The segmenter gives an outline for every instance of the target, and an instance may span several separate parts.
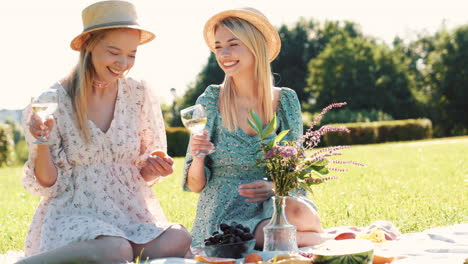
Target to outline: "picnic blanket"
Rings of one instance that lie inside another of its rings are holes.
[[[398,240],[385,242],[384,246],[397,256],[397,259],[392,263],[397,264],[417,264],[421,263],[428,264],[434,263],[443,264],[462,264],[468,257],[468,223],[450,226],[433,228],[417,233],[411,233],[403,234]]]
[[[441,264],[463,264],[468,257],[468,223],[462,223],[449,226],[433,228],[417,233],[410,233],[402,234],[397,240],[384,242],[381,246],[397,257],[392,264],[430,264],[434,263]],[[0,255],[0,264],[11,264],[23,257],[25,253],[18,251],[8,251],[6,254]],[[193,263],[193,260],[174,258],[160,259],[148,261],[148,264],[173,263]]]

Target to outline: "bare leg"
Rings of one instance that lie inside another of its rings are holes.
[[[269,223],[270,219],[266,219],[262,221],[256,226],[256,227],[253,233],[256,243],[255,248],[258,250],[262,250],[263,248],[264,240],[264,236],[263,227]]]
[[[191,237],[189,233],[183,226],[179,225],[173,225],[163,233],[159,237],[152,241],[148,243],[144,244],[137,244],[131,243],[133,249],[133,253],[135,257],[139,257],[143,261],[147,259],[166,257],[184,257],[190,251]]]
[[[131,261],[133,260],[133,252],[130,243],[126,240],[119,237],[101,236],[93,240],[74,243],[55,249],[36,255],[30,257],[17,262],[17,264],[33,264],[78,263],[119,263]]]
[[[324,231],[321,225],[320,218],[316,210],[311,206],[299,198],[293,197],[289,197],[286,201],[286,214],[288,221],[296,227],[298,231],[303,231],[312,232],[323,233]]]

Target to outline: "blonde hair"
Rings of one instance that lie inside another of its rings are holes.
[[[258,85],[258,98],[260,102],[261,110],[259,114],[262,118],[263,124],[268,123],[273,117],[272,93],[273,89],[273,83],[270,63],[268,57],[266,42],[264,36],[257,28],[247,21],[243,19],[235,17],[227,17],[216,25],[214,30],[223,25],[247,47],[252,53],[255,59],[255,68],[254,78]],[[238,101],[236,91],[232,78],[226,75],[223,84],[223,89],[221,89],[219,99],[219,108],[222,118],[223,125],[229,130],[232,131],[238,127],[240,122],[236,111],[231,110],[238,107]]]
[[[80,131],[80,135],[86,144],[90,144],[90,132],[87,120],[88,120],[88,107],[87,98],[92,88],[92,83],[96,75],[95,69],[92,63],[92,51],[97,44],[104,38],[106,33],[113,29],[108,30],[104,29],[91,33],[89,38],[81,48],[80,51],[79,61],[68,77],[64,80],[67,91],[71,99],[75,116],[75,120]]]

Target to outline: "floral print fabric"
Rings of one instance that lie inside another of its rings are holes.
[[[139,171],[151,151],[158,148],[166,151],[165,130],[162,116],[158,102],[152,103],[148,88],[139,82],[129,78],[119,80],[117,98],[112,122],[108,130],[104,132],[88,119],[91,143],[85,144],[74,121],[72,102],[63,87],[57,82],[52,88],[57,90],[59,101],[57,110],[54,114],[55,124],[50,136],[56,142],[50,148],[52,158],[57,169],[58,175],[56,183],[48,188],[38,184],[34,175],[34,162],[38,146],[31,143],[35,140],[29,133],[29,129],[25,129],[29,150],[29,158],[24,166],[22,181],[25,188],[33,194],[42,198],[33,219],[25,244],[25,255],[29,256],[66,245],[72,242],[90,240],[102,235],[121,237],[138,244],[146,243],[155,239],[170,226],[150,188],[151,183],[145,182]],[[23,126],[29,119],[32,110],[28,106],[23,113]]]
[[[211,140],[216,147],[216,151],[205,159],[205,173],[207,180],[206,184],[199,197],[196,216],[192,230],[193,241],[191,246],[198,247],[203,246],[204,239],[210,236],[215,231],[219,229],[219,224],[224,223],[229,224],[234,221],[249,227],[252,233],[258,223],[265,219],[271,218],[273,212],[271,199],[261,203],[253,203],[245,202],[246,198],[239,195],[237,186],[259,180],[264,180],[265,176],[262,169],[255,164],[256,160],[262,155],[258,151],[260,144],[259,136],[250,136],[239,128],[234,131],[228,131],[222,124],[222,120],[218,108],[219,86],[212,85],[208,87],[198,99],[196,104],[203,104],[208,114],[208,118],[206,128],[209,132]],[[288,88],[281,88],[277,112],[278,124],[278,131],[290,129],[285,139],[290,140],[297,140],[303,133],[300,105],[296,93]],[[189,191],[186,185],[187,170],[193,160],[188,150],[184,170],[184,190]]]

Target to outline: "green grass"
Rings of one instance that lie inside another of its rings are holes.
[[[324,228],[343,225],[366,226],[379,219],[392,221],[402,232],[418,232],[431,227],[466,222],[468,214],[466,191],[468,180],[468,137],[434,140],[356,146],[344,151],[343,159],[350,159],[368,164],[367,168],[351,167],[349,172],[337,174],[340,179],[314,187],[314,194],[309,196],[318,205]],[[20,182],[21,168],[0,168],[0,254],[10,250],[22,250],[25,237],[36,206],[39,200],[25,191]],[[177,158],[176,163],[176,170],[174,175],[155,185],[154,190],[169,221],[181,223],[190,230],[194,219],[197,200],[196,194],[181,191],[182,158]]]

